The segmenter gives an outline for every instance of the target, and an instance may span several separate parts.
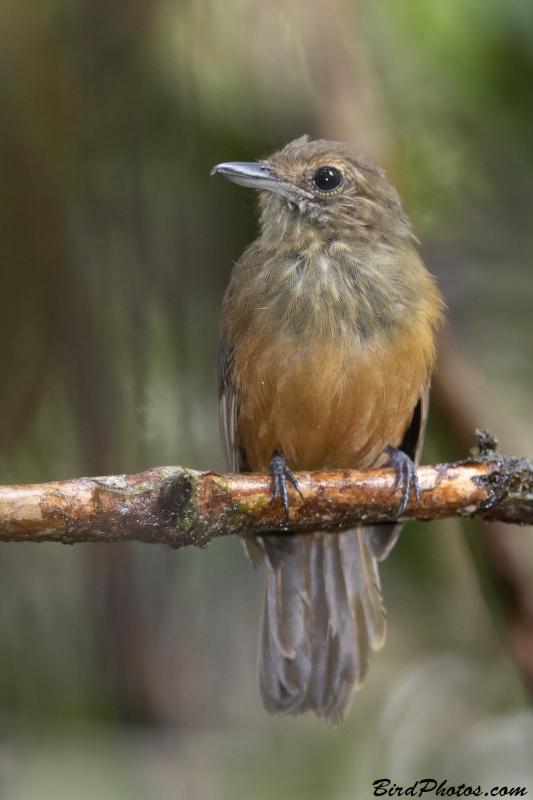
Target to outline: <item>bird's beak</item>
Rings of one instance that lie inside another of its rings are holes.
[[[312,194],[273,174],[272,169],[269,164],[262,162],[230,162],[219,164],[212,169],[210,175],[221,174],[234,183],[245,186],[279,194],[293,201],[313,198]]]

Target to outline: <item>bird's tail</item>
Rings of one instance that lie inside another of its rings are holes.
[[[371,651],[380,648],[384,641],[386,626],[381,596],[377,563],[366,543],[364,530],[359,527],[340,533],[320,532],[296,535],[269,535],[256,538],[256,542],[263,552],[266,573],[259,664],[260,691],[265,709],[274,714],[300,714],[311,709],[320,717],[333,724],[341,722],[350,705],[353,690],[361,684],[367,672]]]

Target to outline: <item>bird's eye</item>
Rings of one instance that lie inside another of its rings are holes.
[[[339,188],[343,180],[343,176],[340,170],[331,166],[324,166],[317,169],[313,175],[312,180],[315,187],[321,192],[331,192]]]

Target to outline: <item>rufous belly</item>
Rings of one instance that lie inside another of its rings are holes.
[[[409,335],[398,336],[393,342],[376,339],[369,345],[333,340],[314,345],[289,338],[267,343],[261,336],[240,345],[235,354],[235,372],[238,377],[239,412],[236,441],[244,446],[250,468],[255,471],[268,471],[270,460],[275,449],[282,452],[289,467],[295,470],[309,470],[335,468],[361,468],[378,465],[388,460],[383,449],[388,445],[396,446],[400,444],[427,379],[433,356],[433,345],[429,332],[414,331]]]

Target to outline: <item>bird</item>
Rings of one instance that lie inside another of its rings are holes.
[[[288,519],[290,511],[289,486],[301,494],[295,471],[357,469],[389,465],[395,469],[400,518],[412,493],[421,501],[416,474],[427,417],[430,380],[435,358],[435,333],[443,321],[444,303],[434,280],[422,262],[416,240],[398,194],[380,168],[351,144],[300,137],[259,162],[225,162],[211,170],[235,183],[258,190],[260,233],[235,265],[223,299],[218,364],[220,435],[228,469],[233,472],[263,472],[272,475],[272,502],[282,504]],[[298,715],[310,711],[332,725],[342,722],[368,670],[371,654],[382,646],[387,630],[378,567],[398,539],[401,521],[337,531],[320,530],[305,534],[277,533],[243,537],[244,547],[254,567],[264,562],[265,575],[258,669],[261,700],[268,713]]]

